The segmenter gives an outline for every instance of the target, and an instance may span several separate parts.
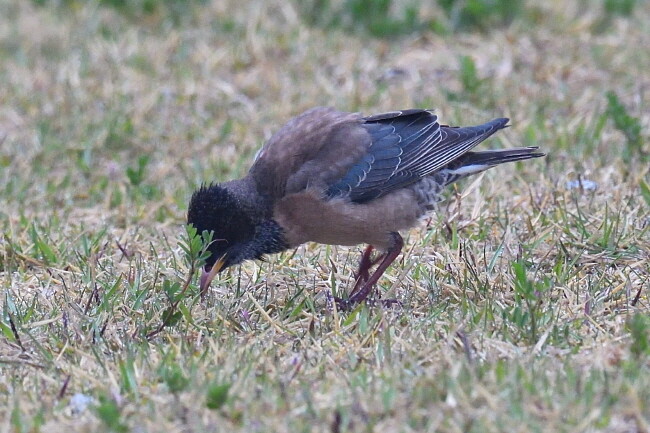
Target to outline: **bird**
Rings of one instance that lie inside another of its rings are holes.
[[[200,234],[212,233],[211,242],[207,247],[210,254],[205,263],[199,283],[201,294],[205,293],[218,272],[248,260],[264,260],[265,256],[291,249],[308,242],[348,246],[367,244],[359,263],[354,285],[347,298],[334,298],[339,309],[350,310],[361,303],[374,299],[374,287],[384,272],[399,255],[404,245],[400,232],[416,225],[428,213],[436,208],[445,187],[461,179],[503,163],[525,160],[545,156],[535,147],[472,151],[474,147],[498,131],[508,126],[509,118],[498,118],[476,126],[456,127],[441,124],[432,109],[408,109],[367,116],[357,113],[339,111],[330,107],[315,107],[291,119],[261,147],[245,177],[220,183],[204,183],[192,193],[186,219]],[[373,257],[375,248],[380,253]]]

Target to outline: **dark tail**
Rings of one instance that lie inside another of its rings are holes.
[[[545,154],[537,151],[539,147],[525,147],[521,148],[515,148],[507,149],[472,152],[468,152],[453,162],[453,166],[457,167],[475,165],[485,165],[489,168],[496,165],[509,162],[512,162],[545,156]]]
[[[445,177],[444,184],[448,185],[460,179],[483,171],[500,164],[536,158],[546,156],[541,152],[536,152],[539,147],[524,147],[518,148],[472,152],[467,152],[449,164],[437,173]]]

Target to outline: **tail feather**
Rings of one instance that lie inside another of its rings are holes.
[[[536,152],[539,147],[522,147],[520,148],[516,148],[493,150],[474,152],[468,152],[456,160],[453,165],[457,166],[478,165],[476,164],[488,165],[489,167],[503,163],[518,161],[545,156],[545,154],[541,152]]]
[[[522,147],[516,148],[473,152],[467,152],[439,171],[436,174],[442,177],[443,185],[448,185],[462,178],[479,173],[499,164],[524,160],[545,156],[543,152],[536,152],[539,147]]]

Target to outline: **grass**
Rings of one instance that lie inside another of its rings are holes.
[[[603,15],[613,7],[574,1],[524,5],[525,18],[514,16],[507,26],[476,33],[439,34],[425,29],[399,37],[383,38],[308,25],[289,1],[195,2],[184,11],[169,1],[150,14],[89,2],[0,2],[0,256],[0,431],[415,431],[576,431],[641,432],[650,430],[650,256],[650,189],[647,94],[650,59],[641,48],[650,44],[644,25],[650,18],[648,2],[630,2],[635,13],[612,13],[603,27]],[[406,233],[406,249],[380,282],[381,291],[404,301],[402,310],[361,307],[350,313],[333,313],[326,308],[326,293],[348,291],[360,249],[308,244],[260,262],[244,264],[221,275],[204,301],[198,293],[198,275],[186,281],[202,252],[182,225],[190,192],[202,182],[243,176],[257,148],[287,119],[316,104],[372,113],[399,108],[432,107],[449,124],[470,124],[503,115],[513,124],[485,146],[539,145],[548,157],[498,168],[449,190],[449,200],[420,227]]]

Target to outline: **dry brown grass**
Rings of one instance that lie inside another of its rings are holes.
[[[225,1],[195,8],[183,26],[170,26],[157,14],[139,22],[109,8],[83,3],[58,7],[4,0],[0,2],[0,211],[0,277],[3,287],[0,346],[0,431],[227,431],[648,431],[650,423],[649,335],[650,199],[642,195],[642,185],[649,181],[648,152],[650,65],[649,3],[640,1],[633,17],[615,19],[603,33],[593,31],[602,11],[581,2],[550,1],[530,17],[486,34],[439,35],[429,32],[385,40],[304,26],[293,3],[282,1]],[[200,182],[242,176],[255,150],[288,118],[316,104],[369,113],[408,107],[435,108],[445,123],[470,124],[498,116],[511,116],[512,126],[490,145],[538,145],[549,154],[544,160],[498,168],[459,187],[428,223],[409,232],[405,252],[381,281],[381,289],[405,301],[401,311],[364,308],[351,314],[333,314],[324,307],[327,292],[347,289],[360,249],[311,245],[227,272],[215,283],[206,304],[188,297],[184,319],[148,343],[143,336],[158,325],[169,303],[162,289],[164,282],[182,282],[188,269],[179,245],[189,192]],[[615,91],[631,115],[641,121],[645,142],[634,159],[622,157],[628,143],[606,115],[605,91]],[[459,57],[471,55],[483,84],[472,93],[462,85]],[[205,407],[210,388],[231,385],[226,402],[215,410]],[[567,181],[594,180],[597,190],[567,189]],[[92,399],[89,407],[76,413],[71,400],[76,393]],[[127,173],[144,154],[149,157],[140,179]],[[517,277],[513,263],[521,263],[527,277]],[[536,295],[525,298],[528,282]]]

